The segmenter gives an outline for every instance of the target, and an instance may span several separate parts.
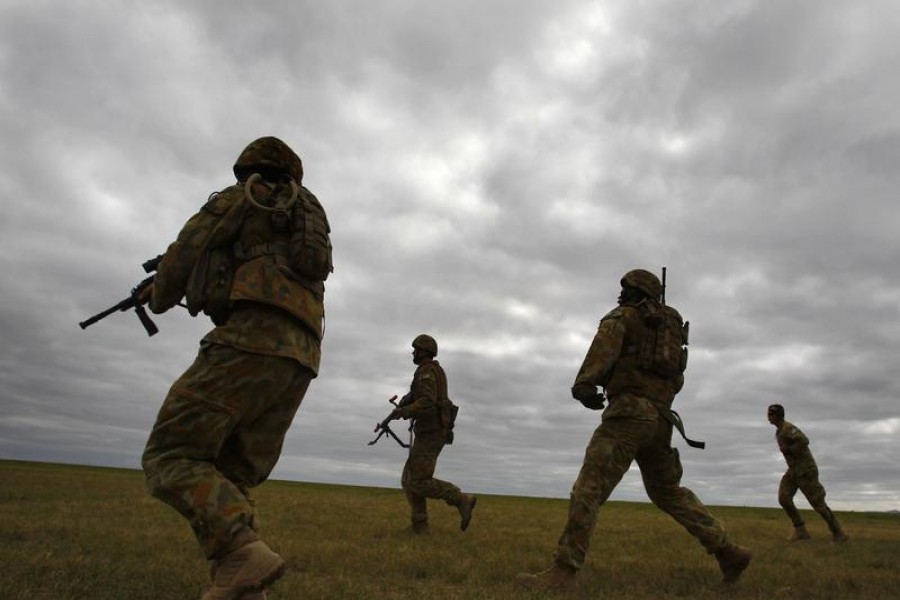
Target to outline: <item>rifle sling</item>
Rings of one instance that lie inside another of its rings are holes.
[[[696,441],[688,438],[685,432],[683,422],[677,412],[667,407],[657,407],[666,421],[676,428],[687,444],[691,447],[701,449],[705,449],[705,442],[701,441]]]

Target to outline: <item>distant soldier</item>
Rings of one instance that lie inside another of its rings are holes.
[[[468,528],[477,499],[475,495],[465,494],[454,484],[434,477],[437,460],[445,444],[452,443],[455,407],[449,399],[447,377],[442,367],[435,358],[438,352],[437,343],[431,336],[422,333],[412,341],[413,361],[417,366],[409,392],[398,404],[398,408],[391,413],[391,418],[412,419],[414,438],[402,475],[401,482],[411,509],[411,530],[417,534],[429,533],[427,498],[439,499],[457,508],[461,519],[460,528],[464,531]]]
[[[599,509],[636,459],[645,488],[653,503],[674,518],[716,558],[726,583],[735,582],[750,563],[751,551],[733,543],[722,525],[690,490],[681,486],[682,468],[678,451],[671,447],[673,425],[684,435],[680,419],[670,408],[684,381],[683,374],[687,359],[687,328],[678,312],[661,301],[663,289],[660,280],[652,273],[640,269],[630,271],[622,278],[618,306],[603,318],[574,383],[571,394],[587,408],[599,411],[608,397],[609,404],[587,447],[583,464],[572,490],[567,524],[559,540],[552,567],[538,574],[521,574],[516,578],[521,586],[534,591],[576,591],[576,572],[583,566]],[[597,392],[597,386],[605,387],[606,395]],[[702,447],[702,443],[689,441],[691,445]]]
[[[201,340],[197,358],[169,389],[141,458],[149,491],[187,518],[211,567],[212,585],[203,595],[203,600],[262,600],[265,586],[285,573],[285,561],[259,537],[251,489],[266,480],[280,456],[284,437],[313,378],[317,377],[323,332],[324,282],[332,268],[328,221],[323,208],[313,194],[301,185],[303,170],[300,158],[282,140],[268,136],[252,142],[242,152],[233,167],[237,182],[211,197],[185,225],[160,262],[154,283],[144,295],[154,313],[166,312],[184,297],[193,315],[202,309],[218,325]]]
[[[814,510],[822,516],[832,534],[832,541],[839,543],[846,542],[849,538],[843,531],[836,517],[825,502],[826,491],[819,481],[817,465],[809,448],[809,440],[798,427],[785,420],[785,410],[779,403],[768,406],[767,415],[768,421],[776,427],[775,438],[788,466],[781,480],[778,495],[778,501],[793,523],[794,529],[788,540],[793,542],[810,539],[809,534],[793,500],[798,489],[802,492]]]

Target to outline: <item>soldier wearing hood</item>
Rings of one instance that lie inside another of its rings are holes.
[[[173,385],[163,403],[143,453],[142,464],[150,493],[173,507],[188,520],[211,567],[212,583],[202,600],[265,599],[264,587],[282,575],[286,564],[258,535],[251,489],[266,480],[279,458],[285,435],[312,379],[318,375],[324,315],[324,281],[332,270],[330,230],[322,205],[303,184],[302,160],[280,139],[265,136],[246,146],[233,167],[237,182],[214,195],[189,219],[160,262],[154,284],[142,294],[154,313],[165,312],[185,298],[191,313],[205,312],[217,326],[201,340],[197,358]]]

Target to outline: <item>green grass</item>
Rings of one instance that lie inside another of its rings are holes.
[[[405,533],[409,512],[401,490],[272,481],[255,490],[262,535],[288,561],[290,571],[269,592],[270,599],[498,599],[530,597],[513,585],[516,572],[546,569],[566,515],[567,501],[482,495],[469,532],[459,532],[456,510],[439,503],[430,503],[432,535],[418,538]],[[8,461],[0,461],[0,600],[198,600],[209,577],[187,523],[171,509],[146,495],[140,471]],[[662,598],[695,599],[883,599],[900,595],[900,516],[874,513],[838,513],[852,541],[843,545],[831,545],[824,523],[811,511],[804,512],[813,540],[792,545],[783,540],[790,531],[789,520],[777,509],[713,507],[712,512],[724,522],[737,541],[754,549],[754,561],[737,586],[722,590],[715,561],[676,523],[649,504],[610,502],[602,508],[587,564],[580,576],[583,598],[656,600]]]

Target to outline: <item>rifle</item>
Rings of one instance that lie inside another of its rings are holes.
[[[375,426],[374,432],[379,432],[377,437],[366,444],[370,446],[378,442],[383,435],[387,434],[391,437],[403,448],[409,448],[409,444],[402,441],[391,429],[389,425],[390,421],[394,420],[394,410],[389,415]],[[388,401],[396,407],[399,408],[408,404],[412,401],[411,394],[407,394],[398,404],[396,401],[397,395],[392,396]]]
[[[153,336],[159,331],[155,323],[151,320],[139,298],[142,291],[152,284],[155,278],[155,274],[151,274],[135,286],[128,297],[109,308],[79,323],[82,330],[118,311],[123,312],[133,308],[146,331],[149,336]],[[143,270],[147,273],[153,273],[164,255],[161,254],[142,263]]]
[[[661,287],[662,285],[660,300],[661,305],[665,306],[666,302],[665,295],[666,297],[666,280],[667,268],[663,265],[662,270]],[[687,340],[689,335],[690,323],[686,320],[683,325],[684,342],[687,346]]]
[[[705,449],[705,442],[693,440],[687,437],[684,428],[683,422],[680,416],[676,411],[664,407],[660,409],[663,416],[675,429],[677,429],[683,438],[690,447],[701,449]],[[662,268],[662,277],[661,281],[662,287],[660,300],[662,305],[665,306],[666,275],[667,269],[664,265]],[[684,322],[682,328],[684,345],[686,346],[690,322]]]

